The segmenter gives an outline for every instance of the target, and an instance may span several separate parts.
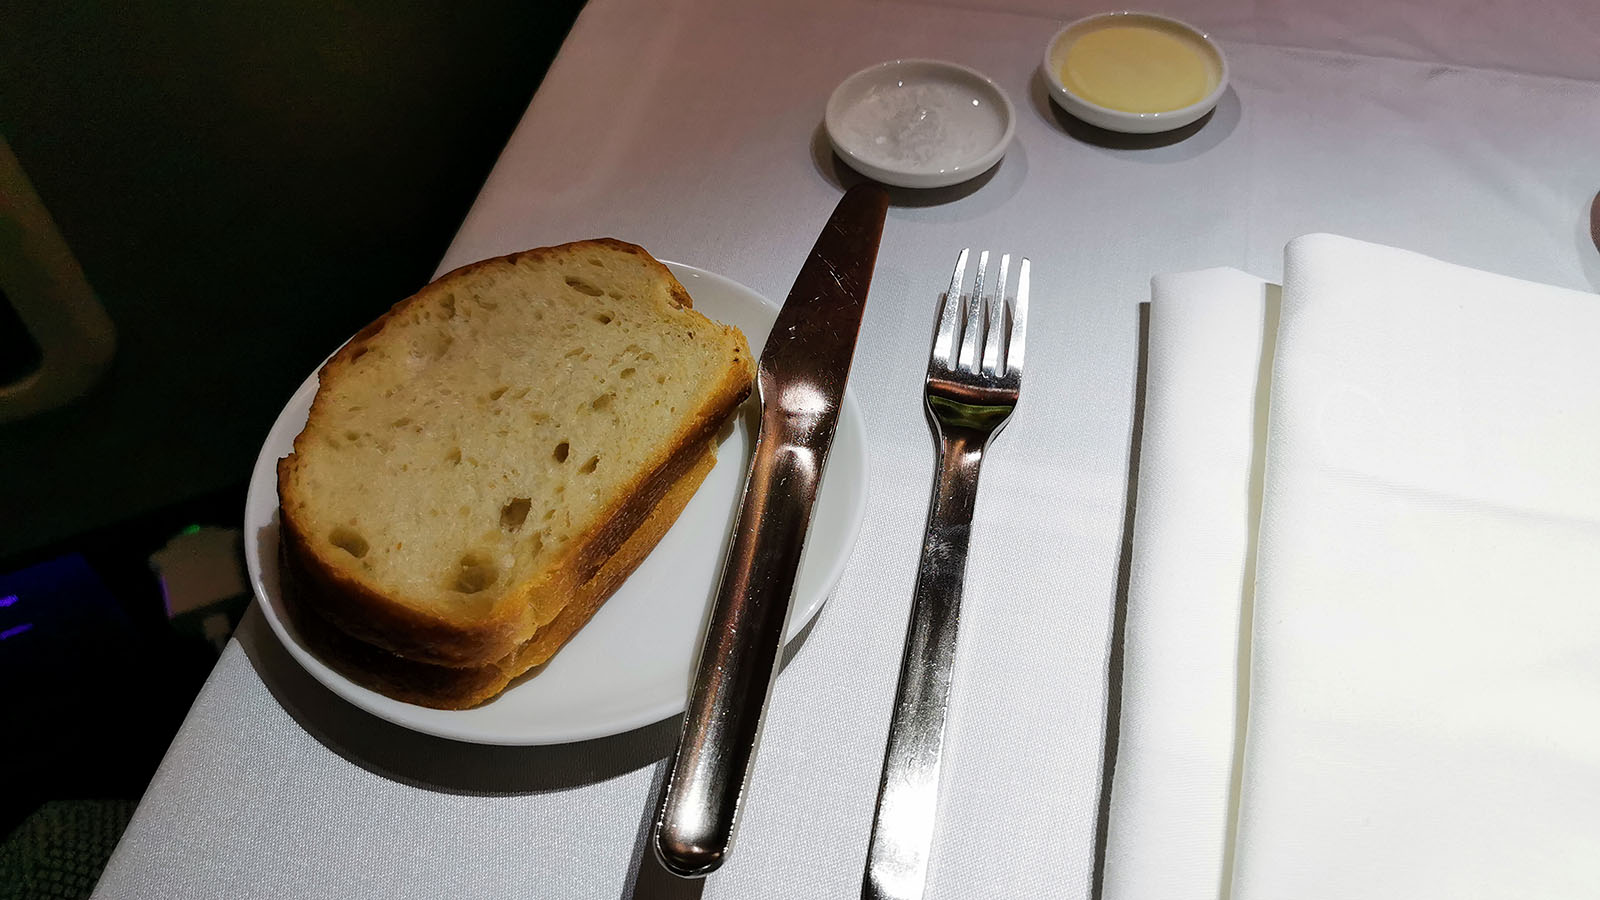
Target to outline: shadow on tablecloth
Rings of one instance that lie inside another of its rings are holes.
[[[1106,731],[1104,738],[1101,782],[1096,821],[1091,889],[1091,900],[1101,900],[1104,894],[1104,878],[1114,771],[1119,743],[1128,594],[1131,577],[1132,546],[1145,406],[1150,310],[1150,303],[1139,304],[1138,346],[1124,519],[1114,602],[1108,669]]]
[[[651,789],[644,805],[632,852],[630,866],[619,900],[696,900],[702,895],[707,879],[684,879],[671,874],[657,860],[651,846],[651,837],[654,825],[655,799],[661,789],[666,773],[665,764],[657,767],[652,779]]]
[[[537,747],[508,747],[468,744],[413,732],[378,718],[346,702],[315,680],[288,654],[253,603],[235,634],[251,663],[279,704],[315,739],[345,759],[380,776],[426,790],[481,796],[503,796],[570,789],[607,780],[648,766],[654,768],[650,791],[640,798],[640,819],[621,900],[692,900],[701,897],[706,880],[677,878],[660,866],[650,848],[655,803],[666,771],[664,762],[675,747],[681,723],[680,716],[620,735],[574,744]],[[787,665],[809,637],[814,619],[786,646],[781,665]]]
[[[345,759],[383,777],[423,789],[458,794],[483,795],[523,794],[568,789],[609,779],[661,761],[672,752],[680,722],[675,718],[619,735],[576,744],[536,747],[507,747],[469,744],[420,734],[378,718],[346,702],[319,683],[290,656],[254,604],[235,633],[250,662],[280,705],[315,739]]]
[[[573,744],[526,747],[479,745],[429,736],[389,723],[346,702],[313,678],[289,654],[271,630],[258,607],[253,603],[235,634],[251,664],[280,705],[315,739],[347,760],[382,777],[427,790],[468,795],[512,795],[571,789],[603,781],[662,762],[674,751],[681,725],[680,716],[617,735]],[[815,618],[787,645],[779,667],[786,666],[809,638]]]

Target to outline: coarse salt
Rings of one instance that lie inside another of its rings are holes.
[[[938,82],[911,83],[903,82],[873,88],[846,111],[840,123],[851,138],[852,149],[874,163],[892,166],[909,166],[928,171],[946,171],[975,161],[998,142],[1004,134],[1000,116],[990,102],[956,85]]]

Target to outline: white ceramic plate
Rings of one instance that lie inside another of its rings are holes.
[[[894,186],[913,188],[945,187],[970,180],[997,165],[1014,136],[1015,118],[1010,99],[992,79],[968,67],[936,60],[902,59],[881,63],[855,73],[837,87],[827,102],[824,125],[834,150],[851,167],[873,179]]]
[[[348,680],[310,652],[285,614],[279,590],[276,465],[304,424],[319,380],[314,372],[297,390],[273,426],[256,462],[245,509],[247,563],[254,590],[268,622],[293,657],[323,685],[358,707],[388,721],[427,734],[476,743],[518,745],[564,743],[617,734],[676,715],[685,708],[693,664],[735,516],[754,437],[748,403],[719,449],[718,462],[679,518],[653,552],[582,630],[537,675],[524,679],[487,704],[466,711],[437,710],[393,700]],[[864,515],[867,464],[862,413],[848,390],[803,557],[786,638],[792,639],[817,612],[841,575]],[[759,353],[779,308],[746,287],[710,272],[669,261],[668,266],[689,291],[697,309],[716,320],[738,326]]]

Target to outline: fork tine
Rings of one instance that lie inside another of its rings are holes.
[[[962,371],[975,374],[979,368],[978,349],[982,339],[983,323],[987,300],[984,288],[989,252],[985,250],[980,252],[970,303],[966,310],[966,322],[959,355],[959,366]]]
[[[996,287],[988,307],[987,331],[982,363],[982,374],[989,376],[994,376],[1003,372],[1005,364],[1003,356],[1007,313],[1006,290],[1008,282],[1009,254],[1002,254]]]
[[[1010,376],[1020,376],[1024,364],[1025,342],[1030,286],[1030,261],[1023,257],[1020,262],[1014,303],[1013,322],[1009,339],[1009,347],[1006,363],[1006,374]]]
[[[946,369],[953,369],[955,364],[955,340],[964,311],[962,290],[965,270],[970,252],[970,248],[961,250],[955,266],[950,286],[942,306],[931,359]]]

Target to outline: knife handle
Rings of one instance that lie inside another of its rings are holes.
[[[763,716],[777,666],[798,567],[833,423],[819,436],[816,428],[797,428],[778,410],[765,415],[753,457],[740,511],[697,669],[680,742],[664,785],[656,817],[655,849],[666,869],[683,877],[703,877],[721,865],[731,842],[742,795],[754,759]]]

